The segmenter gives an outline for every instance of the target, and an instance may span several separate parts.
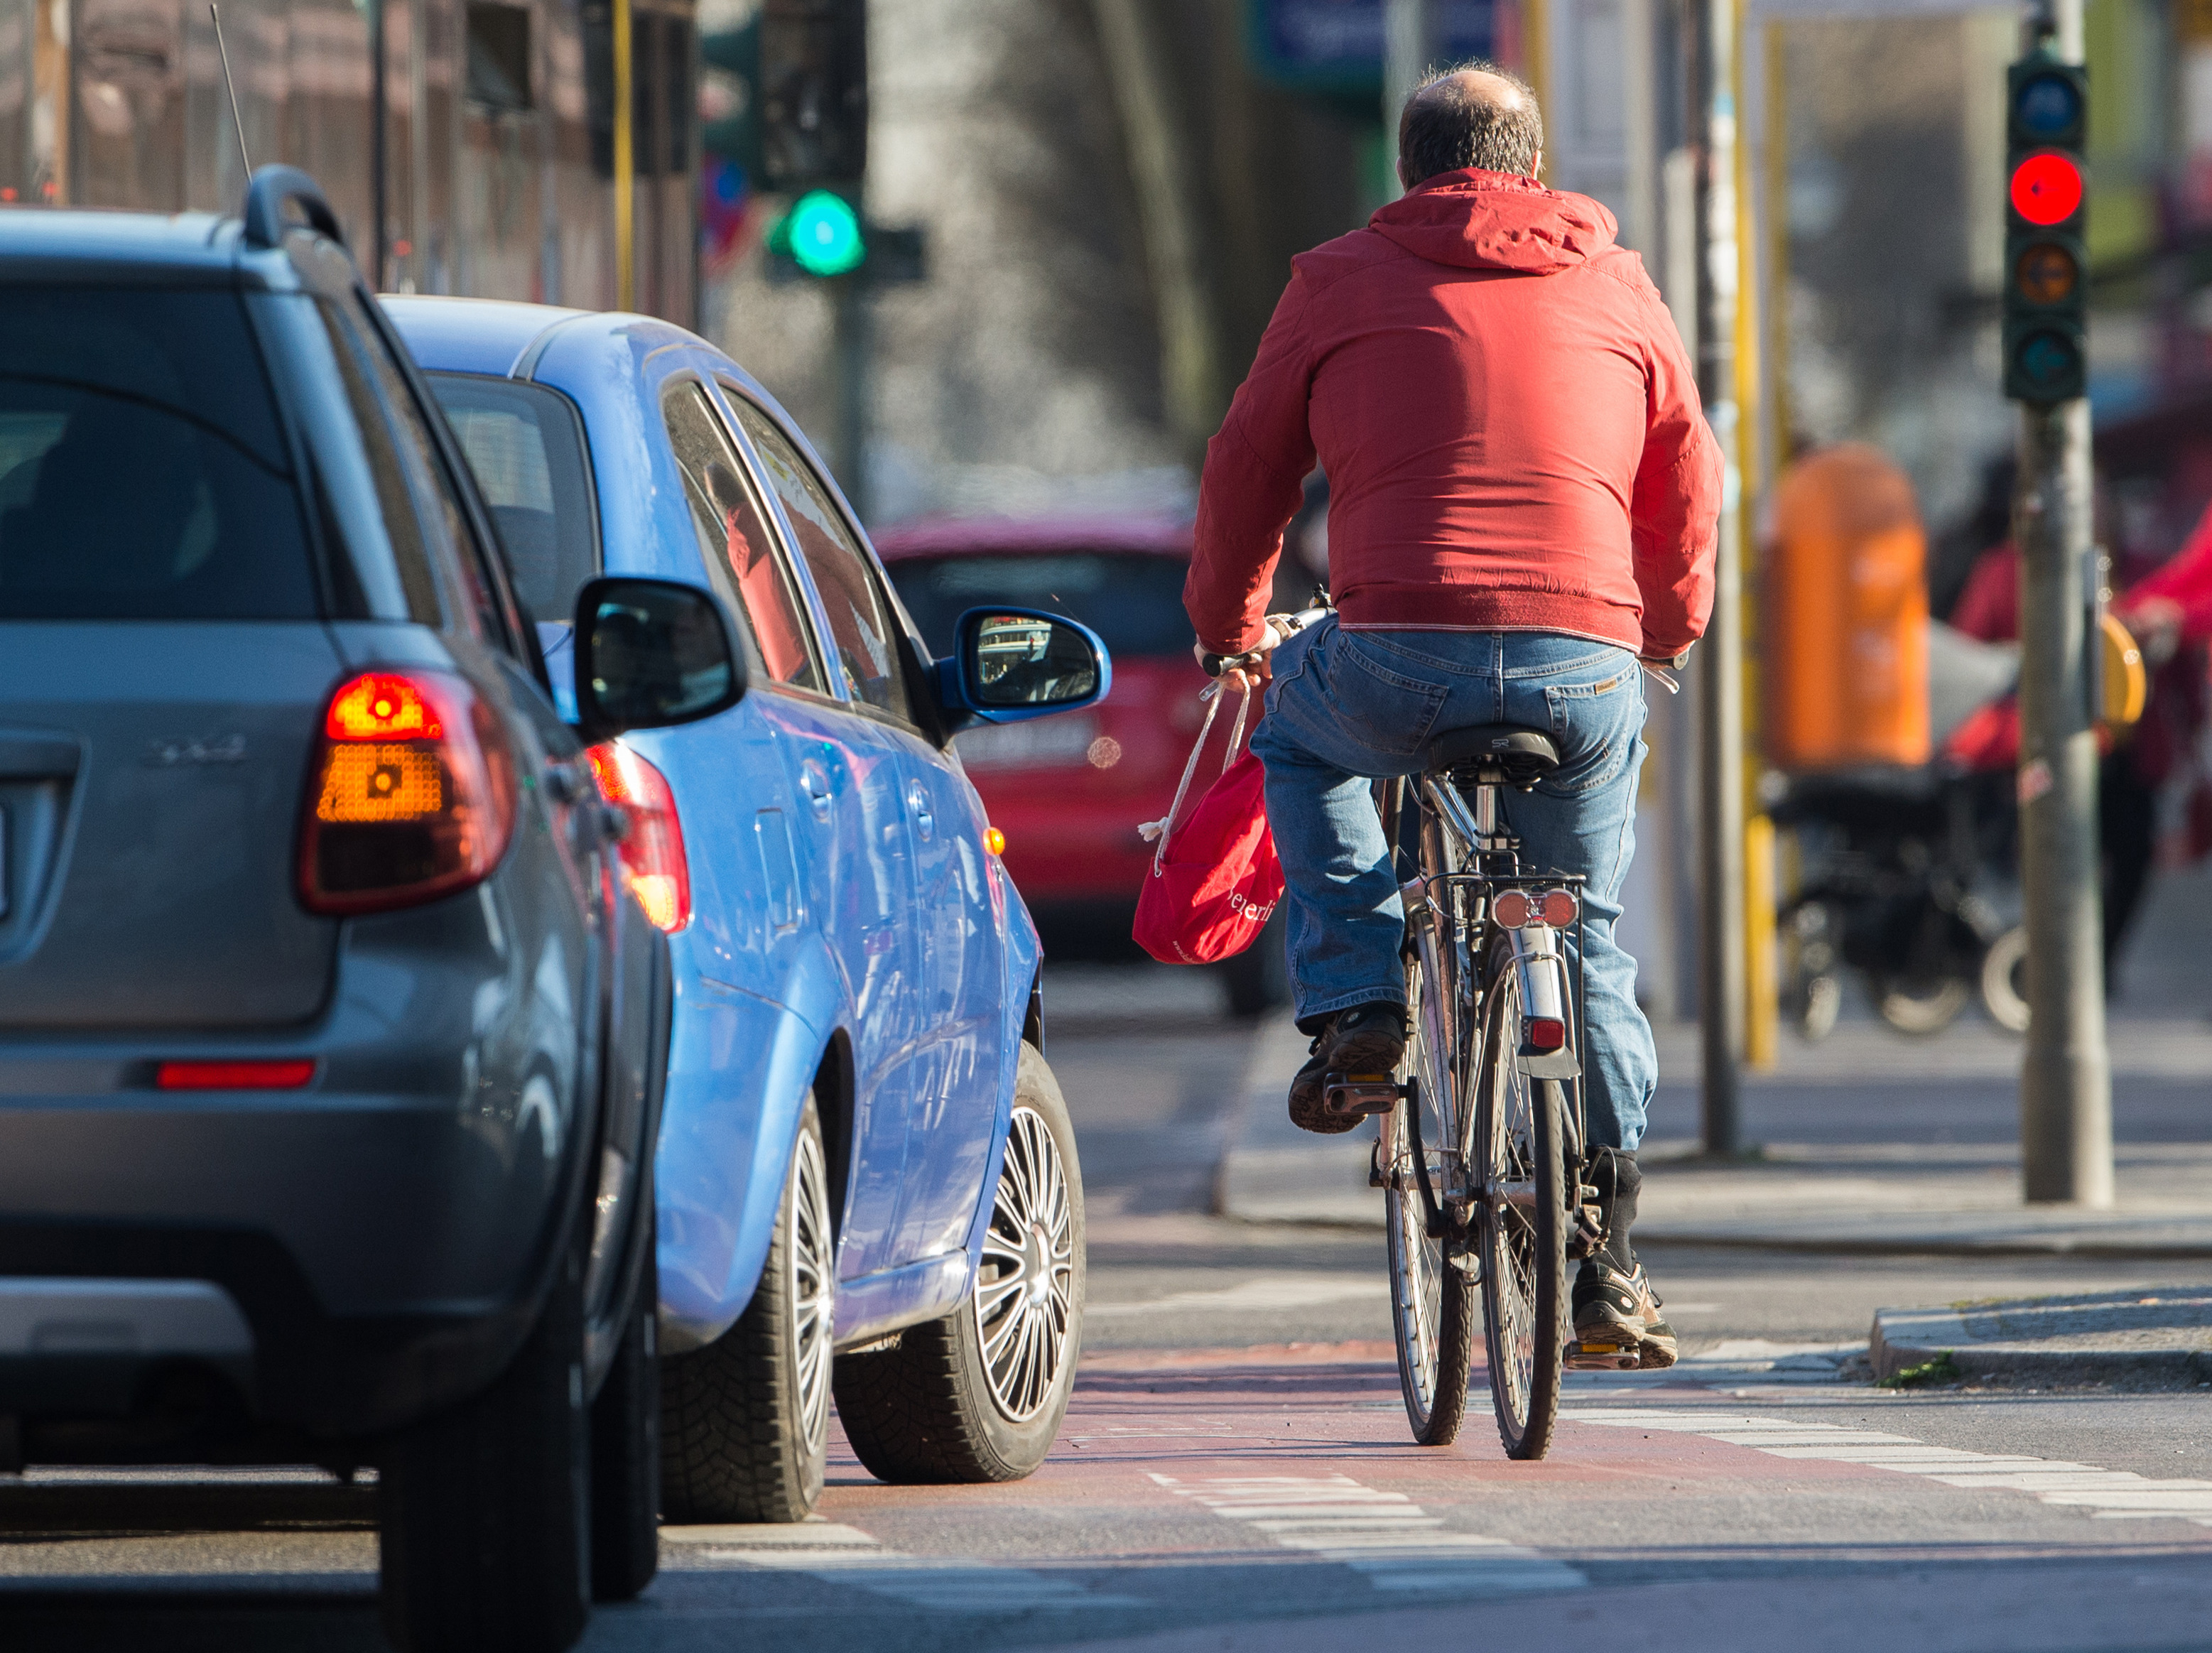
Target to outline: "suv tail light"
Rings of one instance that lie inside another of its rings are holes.
[[[629,829],[618,848],[625,881],[652,921],[662,931],[673,933],[687,926],[692,915],[688,864],[678,815],[672,790],[659,771],[635,751],[615,741],[590,747],[587,756],[602,796],[625,816]]]
[[[298,872],[301,898],[310,911],[341,915],[386,910],[426,902],[476,884],[495,869],[511,838],[516,803],[513,761],[497,720],[465,680],[448,672],[412,669],[360,674],[340,686],[331,696],[316,754]]]

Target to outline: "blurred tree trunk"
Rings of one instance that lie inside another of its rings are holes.
[[[1091,0],[1127,152],[1158,321],[1164,412],[1176,442],[1194,465],[1218,422],[1224,402],[1219,328],[1203,253],[1197,204],[1185,159],[1196,149],[1190,125],[1178,117],[1170,41],[1155,9],[1142,0]]]

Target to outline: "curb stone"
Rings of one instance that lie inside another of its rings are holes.
[[[2212,1382],[2212,1350],[2174,1345],[2164,1347],[2092,1346],[2057,1347],[2036,1340],[1977,1340],[1960,1313],[1950,1309],[1886,1309],[1877,1310],[1869,1334],[1868,1357],[1875,1379],[1887,1378],[1948,1354],[1967,1382],[2033,1377],[2057,1385],[2109,1382],[2183,1385]]]

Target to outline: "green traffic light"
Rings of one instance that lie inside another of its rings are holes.
[[[793,260],[807,274],[825,277],[846,274],[864,262],[867,252],[859,220],[852,205],[838,194],[818,189],[799,199],[781,229]]]

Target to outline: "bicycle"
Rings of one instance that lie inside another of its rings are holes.
[[[1522,868],[1519,839],[1502,823],[1500,789],[1529,790],[1561,762],[1549,731],[1489,724],[1437,737],[1425,773],[1375,784],[1386,840],[1400,857],[1410,827],[1414,876],[1402,881],[1409,1036],[1404,1060],[1395,1074],[1328,1073],[1323,1086],[1332,1109],[1381,1116],[1370,1182],[1383,1189],[1396,1349],[1404,1401],[1417,1443],[1449,1444],[1462,1427],[1472,1371],[1475,1293],[1479,1288],[1492,1410],[1509,1458],[1540,1459],[1549,1449],[1570,1343],[1566,1261],[1591,1253],[1602,1238],[1595,1189],[1582,1182],[1587,1138],[1581,1079],[1583,878]],[[1583,1351],[1575,1345],[1577,1369],[1626,1369],[1638,1364],[1634,1352]],[[1329,612],[1324,605],[1279,620],[1285,632],[1301,630]],[[1252,659],[1206,657],[1214,675]]]

